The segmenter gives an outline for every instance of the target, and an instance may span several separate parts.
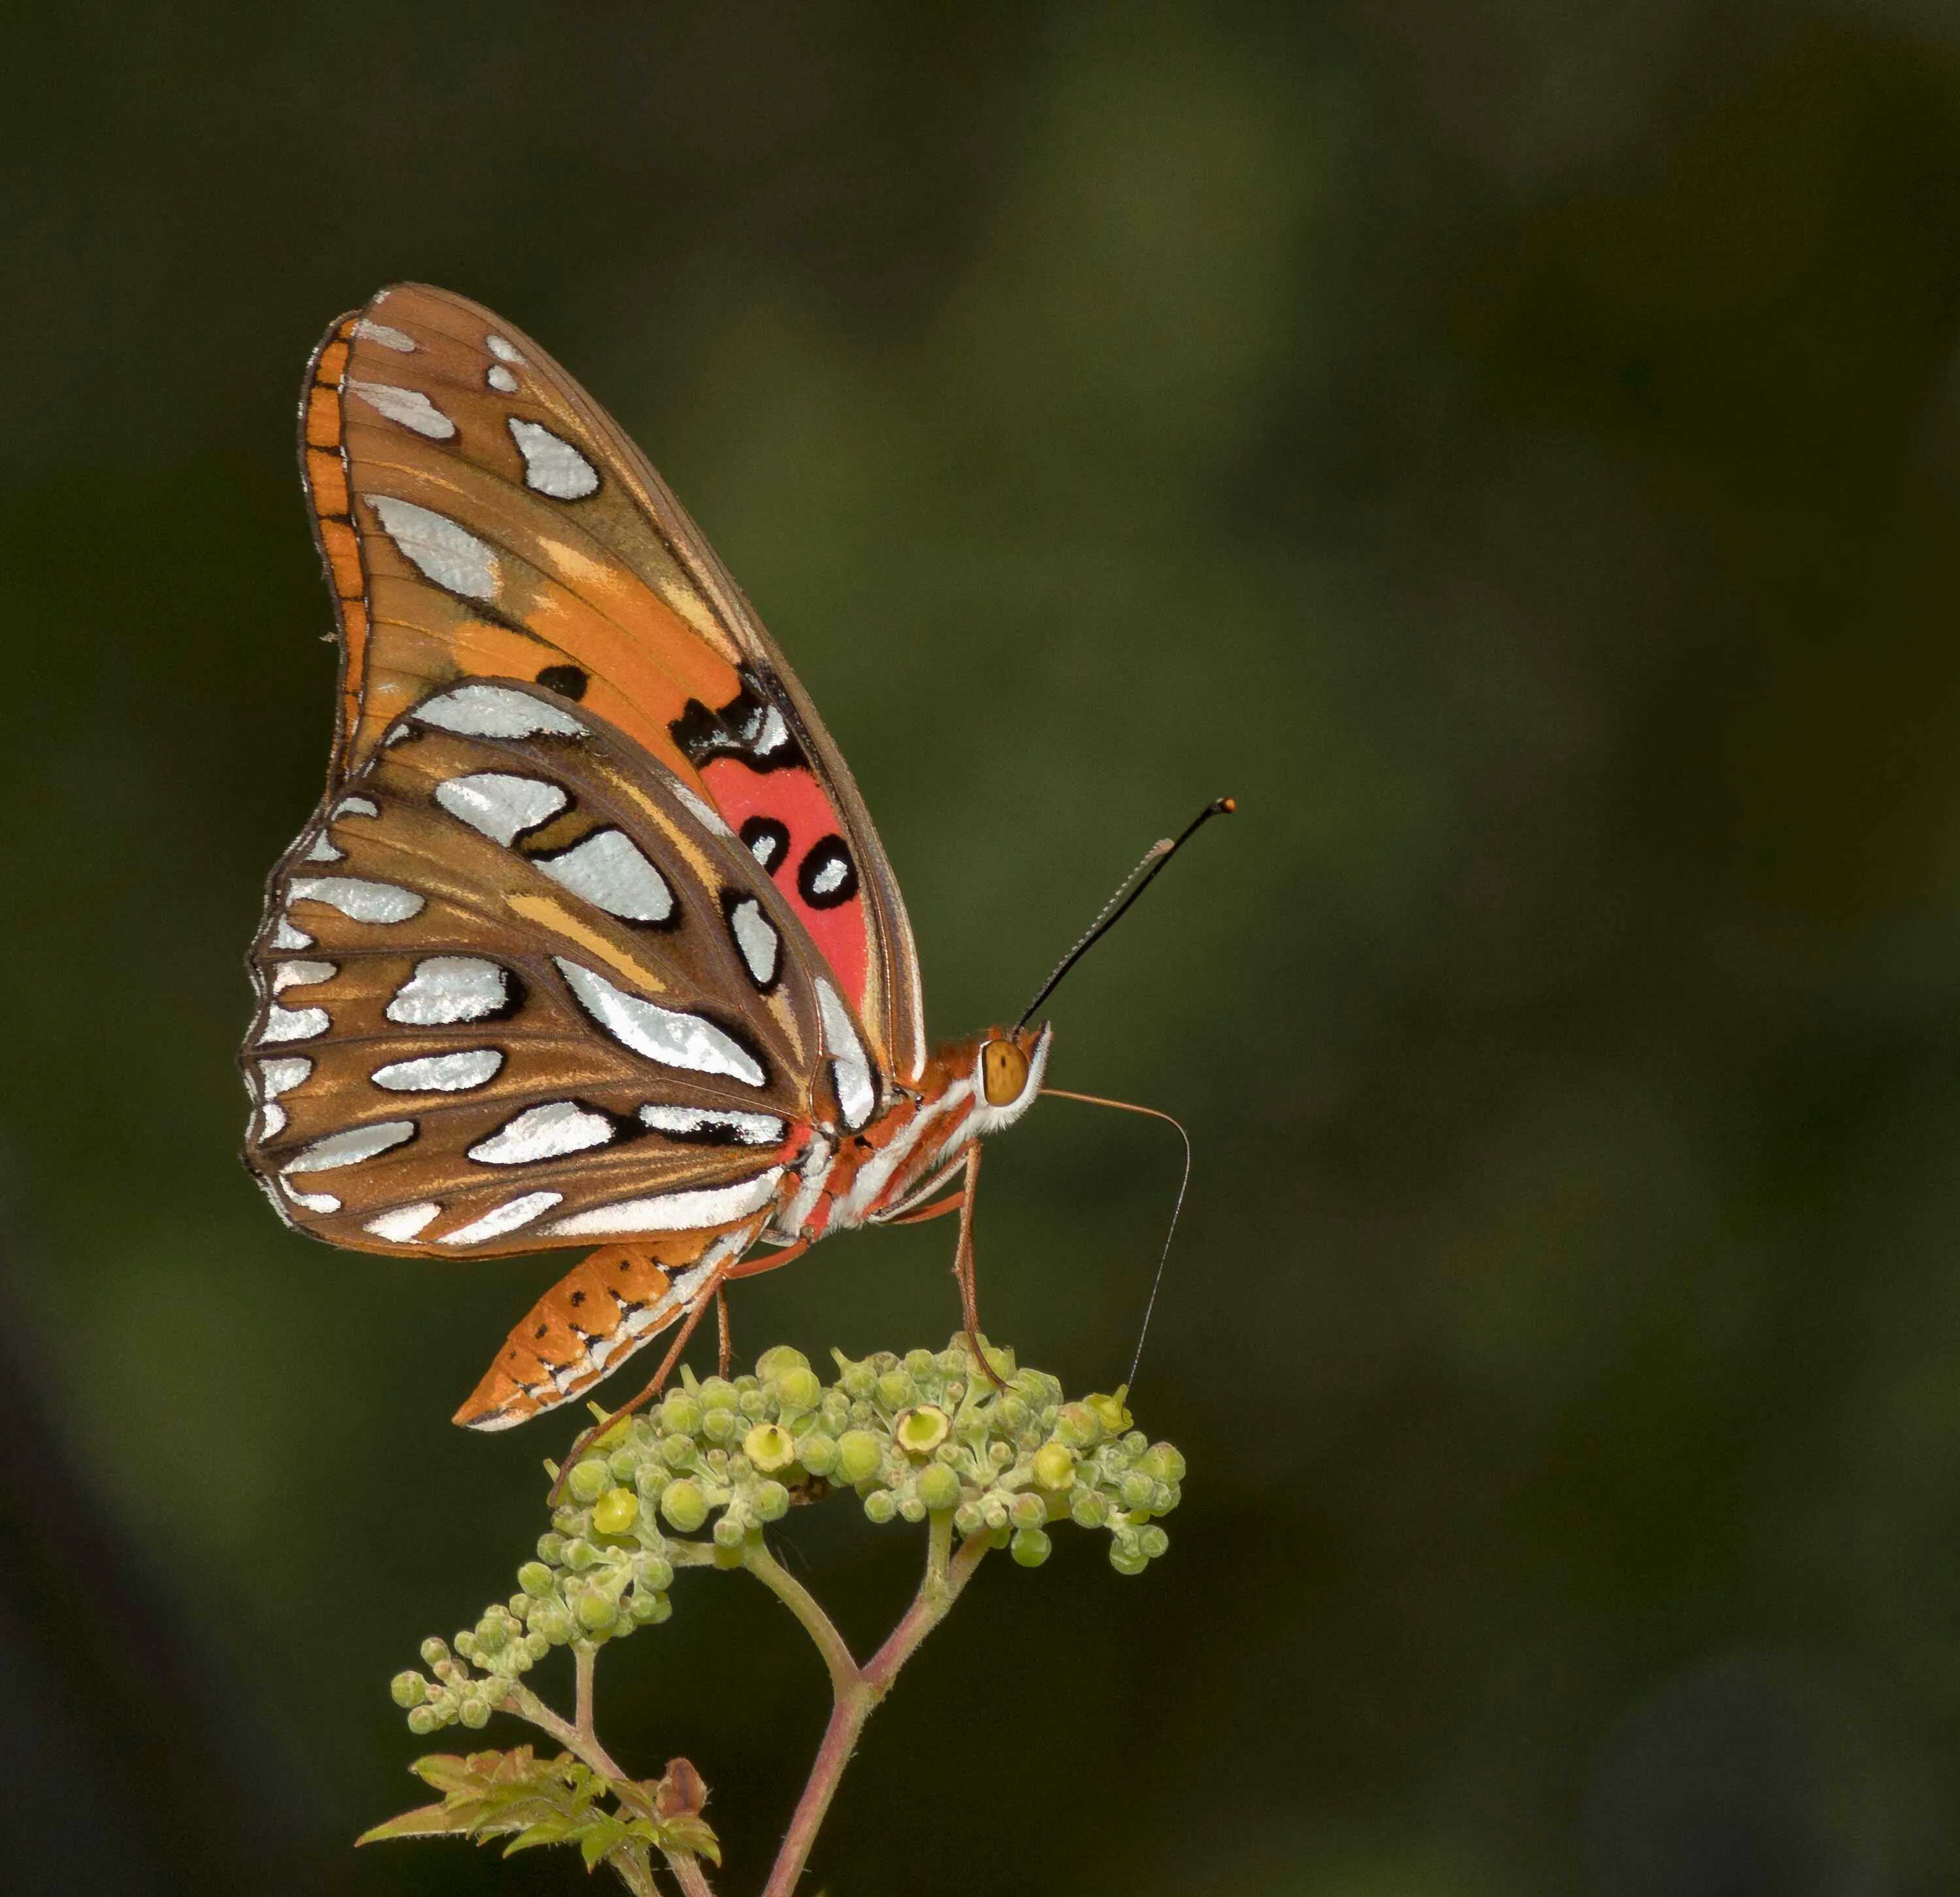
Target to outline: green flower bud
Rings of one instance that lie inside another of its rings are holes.
[[[854,1430],[847,1432],[839,1439],[836,1472],[840,1481],[853,1486],[869,1478],[878,1472],[883,1463],[883,1447],[879,1438],[868,1431]]]
[[[960,1503],[956,1510],[953,1519],[955,1529],[963,1539],[979,1532],[985,1525],[985,1519],[978,1501],[971,1500]]]
[[[1093,1409],[1086,1402],[1073,1402],[1060,1406],[1052,1426],[1057,1440],[1073,1449],[1085,1449],[1093,1446],[1102,1433],[1102,1425]]]
[[[904,1370],[892,1370],[879,1376],[875,1387],[876,1401],[886,1410],[896,1412],[912,1403],[915,1393],[912,1377]]]
[[[702,1433],[714,1442],[724,1444],[737,1438],[744,1430],[746,1419],[739,1408],[731,1408],[708,1410],[704,1419]]]
[[[1008,1518],[1017,1529],[1032,1530],[1041,1528],[1048,1519],[1046,1501],[1040,1494],[1024,1492],[1016,1495],[1009,1505]]]
[[[604,1459],[589,1456],[575,1465],[570,1473],[567,1491],[580,1503],[590,1504],[611,1485],[611,1474]]]
[[[428,1682],[421,1673],[410,1670],[398,1673],[390,1682],[390,1695],[397,1706],[406,1710],[421,1706],[428,1697]]]
[[[656,1503],[673,1475],[660,1459],[651,1459],[642,1463],[635,1476],[635,1486],[637,1492],[643,1500]]]
[[[540,1560],[554,1565],[560,1564],[562,1560],[565,1539],[564,1535],[554,1532],[541,1536],[536,1545],[537,1554]]]
[[[814,1429],[799,1439],[797,1446],[797,1459],[813,1477],[827,1477],[838,1465],[838,1444],[833,1437]]]
[[[665,1593],[643,1593],[636,1591],[631,1598],[629,1612],[635,1624],[648,1625],[661,1624],[670,1617],[673,1611],[671,1601]]]
[[[663,1593],[672,1586],[674,1572],[672,1564],[662,1555],[644,1552],[635,1557],[631,1567],[636,1583],[642,1588]]]
[[[660,1498],[660,1513],[669,1525],[681,1533],[690,1533],[699,1528],[709,1513],[708,1501],[698,1484],[683,1478],[670,1484]]]
[[[1004,1469],[1014,1460],[1014,1451],[1008,1443],[994,1440],[988,1444],[986,1453],[990,1465],[995,1469]]]
[[[473,1695],[463,1698],[458,1709],[458,1717],[464,1726],[473,1730],[480,1729],[488,1724],[492,1711],[489,1702],[481,1697]]]
[[[963,1345],[953,1345],[938,1353],[933,1361],[937,1369],[947,1377],[964,1379],[972,1367],[972,1360]]]
[[[955,1507],[959,1501],[962,1485],[954,1470],[942,1463],[935,1463],[921,1471],[918,1479],[917,1494],[927,1509],[937,1511]]]
[[[692,1435],[701,1429],[704,1413],[702,1401],[684,1389],[670,1391],[661,1402],[657,1415],[661,1429],[670,1434]]]
[[[533,1631],[527,1634],[523,1644],[523,1650],[527,1659],[533,1663],[543,1659],[549,1652],[552,1642],[546,1634],[541,1631]]]
[[[1167,1552],[1169,1538],[1166,1531],[1153,1523],[1142,1529],[1138,1536],[1137,1545],[1139,1552],[1147,1558],[1154,1559],[1160,1557]]]
[[[1022,1527],[1015,1530],[1010,1544],[1011,1555],[1017,1563],[1029,1568],[1040,1566],[1048,1559],[1052,1550],[1051,1538],[1039,1528]]]
[[[787,1345],[780,1345],[765,1350],[756,1361],[755,1374],[763,1383],[772,1381],[789,1370],[809,1369],[809,1358],[800,1351]]]
[[[982,1520],[991,1533],[1004,1533],[1007,1528],[1009,1517],[1007,1501],[998,1494],[991,1494],[982,1498],[980,1506]]]
[[[735,1408],[739,1400],[739,1393],[735,1386],[718,1376],[706,1380],[700,1385],[696,1394],[705,1411]]]
[[[1077,1525],[1087,1530],[1102,1528],[1108,1517],[1108,1506],[1102,1494],[1093,1488],[1078,1484],[1069,1495],[1070,1514]]]
[[[456,1653],[466,1660],[474,1659],[477,1650],[477,1644],[473,1633],[466,1630],[459,1632],[455,1637],[453,1644]]]
[[[406,1723],[411,1733],[418,1736],[425,1736],[441,1730],[447,1722],[440,1713],[432,1707],[424,1705],[409,1711]]]
[[[894,1419],[892,1436],[900,1448],[910,1456],[920,1458],[930,1454],[948,1438],[951,1424],[944,1411],[929,1403],[903,1411]]]
[[[863,1506],[867,1519],[876,1525],[883,1525],[893,1519],[897,1510],[896,1500],[888,1489],[875,1489],[864,1498]]]
[[[785,1412],[800,1412],[813,1408],[821,1401],[822,1385],[813,1371],[806,1366],[791,1368],[775,1376],[772,1380],[779,1404]]]
[[[779,1520],[788,1511],[790,1499],[788,1489],[779,1482],[771,1480],[758,1484],[751,1497],[751,1508],[756,1520],[766,1523]]]
[[[615,1619],[617,1611],[614,1603],[603,1592],[593,1588],[581,1594],[575,1606],[575,1617],[581,1628],[594,1632],[609,1628]]]
[[[924,1520],[928,1513],[927,1507],[915,1490],[909,1490],[899,1496],[898,1503],[899,1513],[906,1522],[915,1524]]]
[[[507,1618],[501,1612],[485,1616],[476,1629],[476,1646],[479,1654],[494,1657],[508,1644],[511,1638],[511,1628]]]
[[[745,1391],[741,1396],[738,1407],[741,1414],[751,1421],[759,1421],[769,1417],[775,1406],[772,1399],[772,1393],[757,1389]]]
[[[861,1362],[848,1365],[843,1371],[839,1380],[844,1393],[854,1400],[868,1400],[874,1396],[877,1386],[877,1373],[868,1364]]]
[[[1033,1460],[1033,1473],[1036,1482],[1045,1489],[1055,1491],[1064,1491],[1074,1484],[1075,1478],[1075,1457],[1070,1448],[1059,1441],[1048,1443],[1036,1453]]]
[[[905,1368],[915,1379],[931,1374],[937,1367],[934,1354],[924,1348],[915,1348],[906,1354],[903,1360]]]
[[[633,1489],[616,1487],[606,1491],[596,1502],[593,1510],[594,1528],[603,1535],[624,1536],[631,1531],[639,1514],[639,1498]]]
[[[740,1548],[746,1538],[746,1524],[731,1511],[725,1513],[716,1520],[711,1532],[714,1542],[721,1548]]]
[[[1029,1406],[1023,1398],[1011,1389],[997,1398],[994,1415],[1000,1426],[1007,1430],[1017,1431],[1025,1427],[1031,1419]]]
[[[542,1638],[548,1649],[550,1646],[562,1644],[571,1638],[574,1624],[570,1612],[562,1603],[555,1601],[539,1601],[533,1610],[530,1624],[533,1634]]]
[[[689,1436],[676,1434],[665,1437],[662,1442],[660,1452],[662,1461],[670,1469],[677,1470],[689,1467],[697,1460],[699,1453],[694,1441]],[[708,1412],[711,1415],[720,1412]]]
[[[823,1428],[832,1436],[840,1434],[848,1424],[851,1405],[842,1392],[826,1391],[818,1407]]]
[[[446,1643],[438,1638],[431,1637],[422,1644],[419,1652],[425,1663],[432,1667],[449,1659],[449,1649]]]
[[[614,1450],[607,1459],[607,1468],[614,1483],[624,1485],[632,1482],[641,1459],[640,1452],[630,1446]]]
[[[789,1433],[778,1423],[761,1422],[749,1429],[743,1439],[743,1450],[755,1471],[770,1475],[791,1466],[797,1458],[797,1445]]]
[[[1133,1471],[1122,1477],[1119,1492],[1125,1506],[1131,1509],[1141,1509],[1147,1507],[1155,1485],[1149,1477],[1139,1472]]]
[[[589,1542],[581,1537],[571,1539],[565,1545],[564,1553],[564,1564],[574,1573],[581,1573],[593,1566],[600,1559],[599,1551]]]
[[[1147,1564],[1147,1558],[1138,1549],[1125,1549],[1122,1544],[1112,1542],[1109,1552],[1109,1564],[1118,1574],[1132,1575],[1142,1572]]]

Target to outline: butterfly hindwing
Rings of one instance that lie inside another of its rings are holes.
[[[323,1238],[364,1249],[444,1256],[491,1253],[736,1223],[764,1208],[839,1098],[883,1086],[803,928],[753,855],[686,783],[590,710],[535,686],[479,680],[431,693],[358,757],[273,876],[253,960],[262,996],[244,1061],[257,1102],[247,1157],[288,1218]]]
[[[303,463],[342,627],[344,679],[333,781],[345,785],[370,762],[390,723],[430,690],[474,678],[533,681],[615,727],[714,807],[751,851],[842,991],[885,1072],[913,1079],[925,1054],[915,951],[897,884],[850,773],[791,670],[685,511],[630,441],[568,375],[530,339],[467,300],[422,285],[387,290],[332,329],[315,358],[302,410]]]

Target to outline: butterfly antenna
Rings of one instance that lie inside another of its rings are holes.
[[[1125,1393],[1134,1388],[1143,1349],[1189,1181],[1192,1162],[1192,1148],[1188,1131],[1175,1117],[1159,1109],[1109,1098],[1045,1087],[1040,1090],[1042,1097],[1057,1097],[1134,1112],[1163,1122],[1176,1129],[1185,1148],[1183,1167],[1172,1215],[1153,1279],[1128,1377],[1122,1387]]]
[[[1211,818],[1236,811],[1236,800],[1230,796],[1217,798],[1204,807],[1176,839],[1161,839],[1149,850],[1122,881],[1083,934],[1061,960],[1015,1023],[1017,1032],[1026,1023],[1071,969],[1099,940],[1113,928],[1179,848]]]

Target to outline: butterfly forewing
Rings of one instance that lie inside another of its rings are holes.
[[[530,339],[467,300],[420,285],[389,290],[332,331],[314,360],[302,412],[303,454],[319,535],[342,618],[344,689],[333,781],[342,789],[375,757],[390,724],[431,689],[475,677],[534,681],[605,721],[712,805],[748,848],[847,1001],[885,1072],[915,1077],[924,1054],[916,956],[898,886],[849,772],[786,663],[690,520],[640,454],[576,383]]]
[[[878,1084],[804,930],[762,867],[689,786],[588,708],[517,683],[468,683],[431,694],[359,757],[270,880],[267,915],[253,953],[262,998],[244,1060],[257,1101],[247,1157],[288,1218],[326,1239],[366,1249],[451,1255],[495,1252],[732,1223],[762,1208],[846,1083]]]

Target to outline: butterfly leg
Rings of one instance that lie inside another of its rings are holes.
[[[965,1335],[971,1353],[991,1382],[1003,1390],[1006,1384],[988,1358],[980,1345],[973,1241],[973,1214],[982,1149],[977,1141],[969,1150],[962,1192],[956,1202],[961,1217],[953,1269],[959,1290]]]
[[[724,1380],[729,1377],[733,1362],[732,1330],[724,1283],[718,1283],[715,1292],[718,1338],[718,1373]]]

